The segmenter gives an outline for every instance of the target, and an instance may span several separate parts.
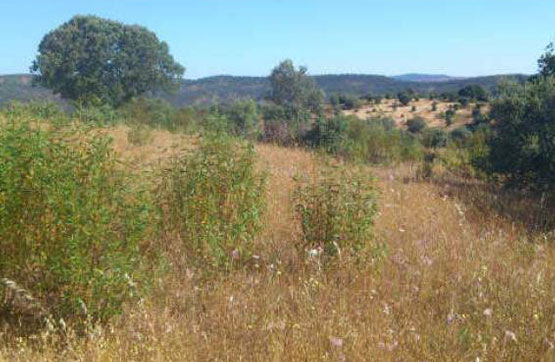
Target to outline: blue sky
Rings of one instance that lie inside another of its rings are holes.
[[[537,67],[536,61],[550,41],[555,39],[555,1],[544,0],[272,0],[0,0],[0,74],[27,72],[43,34],[78,14],[91,14],[145,26],[169,43],[173,56],[187,68],[186,79],[220,74],[243,75],[266,75],[281,59],[290,58],[298,65],[307,65],[311,74],[336,73],[362,73],[391,75],[411,72],[428,73],[442,73],[460,76],[515,73],[533,73]]]

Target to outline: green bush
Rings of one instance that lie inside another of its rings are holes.
[[[2,111],[6,115],[17,118],[25,117],[37,120],[38,119],[67,118],[66,114],[59,104],[51,101],[40,101],[35,100],[27,102],[12,101],[3,107]]]
[[[161,205],[166,215],[168,231],[176,233],[183,242],[183,251],[199,266],[221,269],[228,269],[240,265],[251,257],[254,246],[254,239],[262,227],[261,218],[265,203],[265,176],[255,171],[256,156],[253,146],[240,143],[222,135],[207,137],[200,149],[190,156],[174,160],[171,166],[165,174],[160,194]]]
[[[416,137],[407,132],[394,128],[393,122],[389,119],[361,120],[355,117],[355,119],[351,119],[346,130],[346,136],[341,149],[338,153],[350,159],[359,160],[372,163],[386,163],[419,160],[423,154],[423,146]]]
[[[331,256],[339,252],[346,254],[357,254],[366,249],[375,245],[373,234],[374,219],[377,212],[377,205],[376,192],[372,178],[367,173],[352,167],[347,168],[335,167],[328,165],[309,180],[298,179],[298,187],[294,195],[296,206],[297,215],[302,228],[303,236],[302,243],[298,246],[302,251],[317,250],[322,250],[326,255]]]
[[[543,190],[548,189],[555,190],[555,77],[537,77],[535,80],[524,85],[508,85],[501,89],[499,97],[492,102],[491,116],[494,121],[493,133],[488,143],[490,151],[489,156],[483,160],[482,167],[492,174],[504,177],[508,182],[521,186],[527,186]]]
[[[400,92],[397,97],[399,101],[403,106],[407,106],[411,101],[412,100],[410,96],[407,92]]]
[[[304,137],[304,142],[312,147],[319,147],[323,148],[330,153],[339,153],[346,136],[346,130],[351,117],[340,115],[337,116],[329,118],[320,118],[316,120],[311,128]]]
[[[258,109],[256,103],[252,100],[240,100],[226,106],[220,107],[222,114],[226,116],[230,123],[230,132],[235,135],[253,140],[259,136],[260,132],[260,117],[258,113]]]
[[[407,128],[409,132],[414,133],[419,133],[423,131],[427,127],[427,123],[426,120],[420,117],[416,117],[407,121]]]
[[[103,321],[120,312],[123,303],[137,296],[135,283],[147,280],[143,273],[140,249],[149,238],[153,216],[148,194],[138,189],[130,190],[128,178],[117,165],[111,153],[108,139],[92,135],[80,128],[59,128],[53,123],[44,129],[35,123],[19,119],[0,124],[0,277],[12,280],[35,296],[46,312],[57,319],[76,320],[87,318]],[[22,312],[9,305],[3,305],[4,317]]]
[[[172,131],[177,131],[180,125],[176,121],[178,114],[177,110],[170,104],[168,102],[161,99],[153,98],[136,98],[119,108],[119,112],[128,124],[138,124],[147,125],[153,128],[160,128]]]
[[[425,130],[422,135],[422,142],[425,147],[432,148],[441,148],[446,146],[448,139],[447,133],[443,129],[439,128],[431,128]]]
[[[453,108],[449,108],[449,109],[445,111],[444,116],[446,123],[447,126],[451,126],[453,124],[453,120],[456,113],[456,110]]]

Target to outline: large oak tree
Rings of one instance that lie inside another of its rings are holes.
[[[170,56],[168,45],[157,38],[156,34],[141,26],[126,24],[93,16],[75,16],[70,20],[44,36],[39,46],[37,57],[31,68],[39,84],[51,89],[64,98],[82,102],[86,104],[105,103],[117,106],[148,91],[169,91],[179,87],[185,69]]]

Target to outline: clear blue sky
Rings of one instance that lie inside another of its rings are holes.
[[[411,72],[428,73],[442,73],[461,76],[514,73],[533,73],[536,69],[536,61],[549,41],[555,39],[555,1],[549,0],[243,0],[0,0],[0,74],[27,72],[43,34],[78,14],[91,14],[146,26],[169,44],[173,56],[187,68],[186,79],[219,74],[244,75],[266,75],[281,59],[290,58],[298,65],[307,65],[311,74],[334,73],[362,73],[392,75]]]

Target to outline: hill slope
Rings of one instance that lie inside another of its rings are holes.
[[[513,75],[480,77],[460,79],[451,79],[443,81],[412,81],[402,80],[376,75],[343,74],[341,75],[318,75],[313,77],[326,94],[341,93],[347,93],[355,95],[360,95],[368,93],[376,94],[397,93],[406,89],[410,88],[417,92],[455,92],[468,84],[478,84],[491,90],[504,78],[520,81],[526,79],[526,75]],[[267,77],[217,76],[194,80],[184,80],[182,88],[175,94],[161,96],[177,106],[184,106],[194,104],[206,104],[218,99],[224,103],[234,99],[250,97],[256,99],[261,99],[269,91],[269,83]],[[34,98],[54,100],[58,98],[44,88],[32,86],[31,76],[26,74],[0,76],[0,105],[12,99],[27,100]]]

